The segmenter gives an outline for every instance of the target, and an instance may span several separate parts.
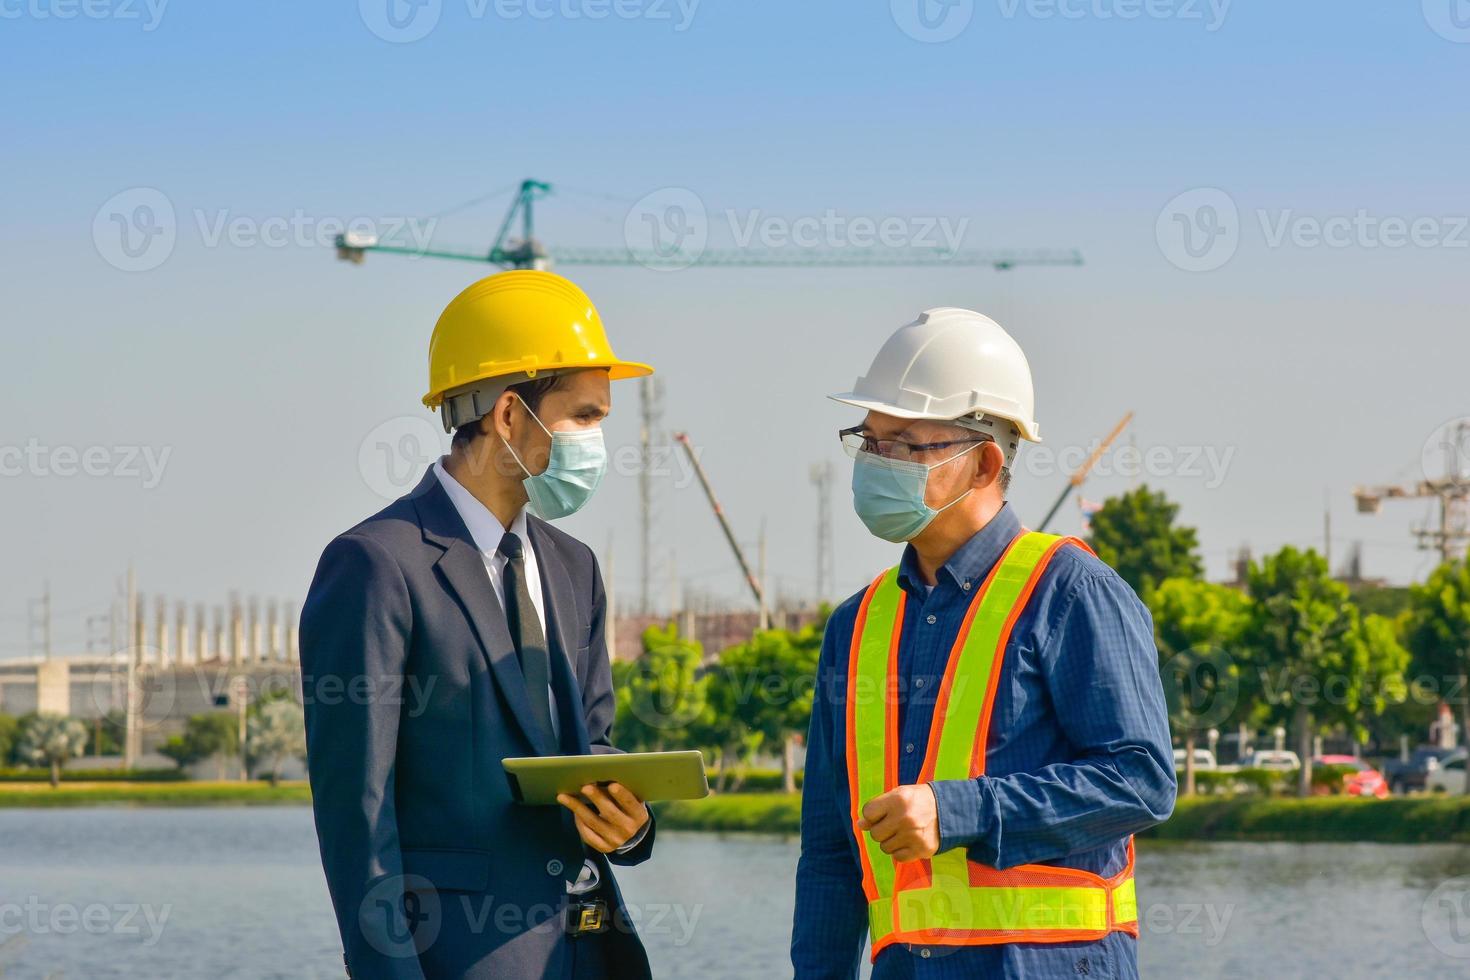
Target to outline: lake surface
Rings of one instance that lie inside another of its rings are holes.
[[[278,808],[0,810],[0,978],[337,978],[342,976],[340,948],[318,859],[309,809]],[[1455,845],[1218,844],[1188,845],[1146,842],[1138,855],[1143,972],[1149,977],[1470,977],[1470,847]],[[654,861],[619,874],[629,901],[638,908],[657,976],[677,978],[789,977],[787,957],[797,843],[790,839],[661,832]]]

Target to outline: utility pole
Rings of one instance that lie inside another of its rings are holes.
[[[248,780],[247,749],[249,685],[245,674],[238,674],[232,679],[231,692],[235,698],[237,713],[237,744],[239,763],[239,778],[242,783]]]
[[[42,659],[49,661],[52,655],[52,606],[49,580],[43,583],[42,597],[31,601],[29,609],[30,617],[30,627],[29,634],[31,654],[35,655],[38,649]]]
[[[817,492],[816,551],[816,598],[819,603],[830,599],[833,585],[834,565],[831,502],[831,488],[834,477],[834,469],[829,459],[812,465],[809,476]]]
[[[127,771],[135,768],[139,754],[137,704],[138,698],[137,657],[140,650],[136,644],[141,625],[139,621],[135,571],[130,563],[128,568],[126,582],[126,620],[127,624],[126,671],[124,742],[124,767]]]
[[[760,583],[760,591],[762,596],[769,595],[769,582],[767,574],[767,549],[766,520],[762,518],[758,543],[758,575]],[[763,631],[771,628],[769,607],[766,601],[760,601],[758,617],[758,628]]]
[[[641,464],[639,472],[640,531],[641,553],[639,612],[647,616],[652,610],[652,588],[654,543],[653,538],[654,518],[652,470],[655,443],[661,439],[662,399],[662,382],[654,376],[646,376],[640,381],[640,436]]]
[[[1328,491],[1324,489],[1324,523],[1323,530],[1324,558],[1330,578],[1332,570],[1330,495]]]
[[[1470,468],[1470,419],[1461,419],[1448,428],[1440,446],[1444,451],[1444,474],[1438,477],[1429,477],[1414,484],[1365,486],[1355,487],[1353,491],[1359,514],[1379,514],[1384,499],[1432,499],[1438,502],[1438,522],[1436,527],[1419,526],[1412,530],[1421,550],[1439,551],[1442,562],[1448,563],[1465,555],[1470,539]]]

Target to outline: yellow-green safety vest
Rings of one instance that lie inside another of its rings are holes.
[[[862,865],[863,886],[868,903],[872,959],[894,942],[949,946],[1097,940],[1116,930],[1138,935],[1133,842],[1129,837],[1126,868],[1110,879],[1079,869],[1032,864],[999,870],[968,859],[966,848],[956,847],[925,860],[896,862],[857,824],[863,804],[896,787],[900,746],[897,733],[898,665],[905,598],[895,566],[874,580],[864,595],[855,623],[847,673],[846,750],[852,825]],[[1009,545],[973,598],[952,648],[938,693],[919,783],[983,776],[990,718],[1009,636],[1050,559],[1066,543],[1088,548],[1080,539],[1023,530]]]

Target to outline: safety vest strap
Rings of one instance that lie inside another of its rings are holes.
[[[935,726],[937,738],[931,737],[920,781],[963,779],[983,774],[985,747],[993,702],[1006,641],[1049,558],[1068,539],[1036,532],[1024,532],[1011,543],[981,587],[981,594],[971,603],[953,645],[936,703]]]
[[[1133,848],[1129,840],[1127,867],[1111,880],[1077,869],[1030,865],[1000,871],[969,861],[965,848],[952,848],[926,861],[897,863],[857,826],[863,803],[897,786],[898,742],[898,664],[905,600],[895,566],[876,578],[864,594],[855,623],[847,676],[847,758],[852,826],[861,862],[874,957],[892,941],[963,944],[1086,940],[1119,928],[1136,933],[1136,900],[1132,876]],[[1025,531],[1009,545],[971,602],[951,651],[938,693],[920,782],[969,778],[983,774],[991,712],[1010,634],[1053,554],[1068,542],[1087,547],[1076,539]]]
[[[862,600],[854,627],[853,648],[847,678],[847,758],[853,831],[859,842],[865,892],[870,902],[893,892],[894,864],[874,840],[855,826],[864,803],[897,785],[896,758],[884,748],[896,740],[896,700],[888,689],[888,678],[896,676],[897,656],[906,594],[897,583],[897,566],[876,578]]]

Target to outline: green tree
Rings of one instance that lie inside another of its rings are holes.
[[[247,752],[253,761],[266,763],[269,767],[269,779],[273,787],[278,784],[283,763],[290,757],[304,757],[306,749],[304,715],[301,707],[291,699],[269,699],[254,706],[247,719]]]
[[[690,729],[704,712],[707,680],[699,674],[704,648],[696,641],[680,636],[676,624],[670,623],[666,627],[650,626],[643,634],[643,655],[636,661],[615,664],[614,670],[617,710],[615,728],[619,745],[636,750],[662,750],[667,746],[689,744]]]
[[[1249,567],[1248,590],[1254,605],[1245,638],[1275,704],[1288,710],[1302,764],[1298,777],[1298,793],[1303,796],[1310,795],[1313,738],[1324,725],[1346,725],[1362,737],[1362,711],[1381,707],[1392,692],[1402,690],[1406,653],[1392,637],[1392,625],[1378,616],[1366,627],[1349,597],[1347,587],[1331,578],[1323,558],[1311,550],[1304,552],[1289,546]]]
[[[712,752],[718,771],[715,789],[721,792],[738,787],[743,781],[744,765],[761,744],[760,734],[750,731],[737,715],[742,690],[739,677],[734,676],[723,659],[707,669],[704,677],[706,685],[703,711],[690,725],[688,731],[690,743]]]
[[[747,730],[760,736],[762,744],[772,748],[781,746],[783,785],[786,792],[795,792],[795,741],[807,728],[811,714],[816,670],[821,648],[821,630],[813,625],[800,631],[770,630],[757,632],[749,642],[729,648],[721,655],[721,663],[735,687],[735,717]]]
[[[1458,703],[1462,740],[1470,747],[1470,559],[1441,563],[1424,583],[1411,587],[1405,631],[1407,644],[1413,655],[1416,667],[1439,679],[1443,690],[1458,693],[1447,698]],[[1465,790],[1470,793],[1470,779]]]
[[[102,716],[86,722],[88,733],[87,754],[97,756],[114,756],[123,754],[122,742],[125,730],[125,712],[120,709],[114,709]]]
[[[1179,507],[1168,500],[1162,491],[1155,493],[1142,486],[1119,497],[1109,498],[1091,519],[1092,533],[1088,542],[1100,558],[1112,567],[1143,597],[1167,578],[1198,578],[1203,574],[1195,528],[1174,525]]]
[[[1401,627],[1395,620],[1376,613],[1361,616],[1360,633],[1366,646],[1368,661],[1368,685],[1361,702],[1359,716],[1351,722],[1360,741],[1366,737],[1369,721],[1379,719],[1396,706],[1404,704],[1408,699],[1408,684],[1405,676],[1412,658],[1410,653],[1401,640]]]
[[[12,759],[12,755],[15,745],[19,727],[19,720],[11,715],[0,713],[0,766],[4,766]]]
[[[1169,578],[1150,591],[1148,602],[1154,623],[1171,728],[1182,737],[1184,752],[1184,794],[1195,794],[1194,753],[1199,732],[1222,725],[1249,708],[1241,699],[1242,680],[1249,672],[1239,641],[1249,620],[1250,600],[1237,590],[1191,578]]]
[[[217,758],[218,778],[223,779],[225,760],[238,752],[238,720],[232,713],[220,711],[194,715],[187,720],[184,734],[168,739],[160,749],[161,753],[175,760],[181,768],[212,757]]]
[[[59,786],[61,769],[66,761],[83,753],[87,738],[86,728],[80,721],[56,714],[40,713],[28,717],[21,727],[17,747],[18,755],[32,765],[49,766],[52,788]]]

